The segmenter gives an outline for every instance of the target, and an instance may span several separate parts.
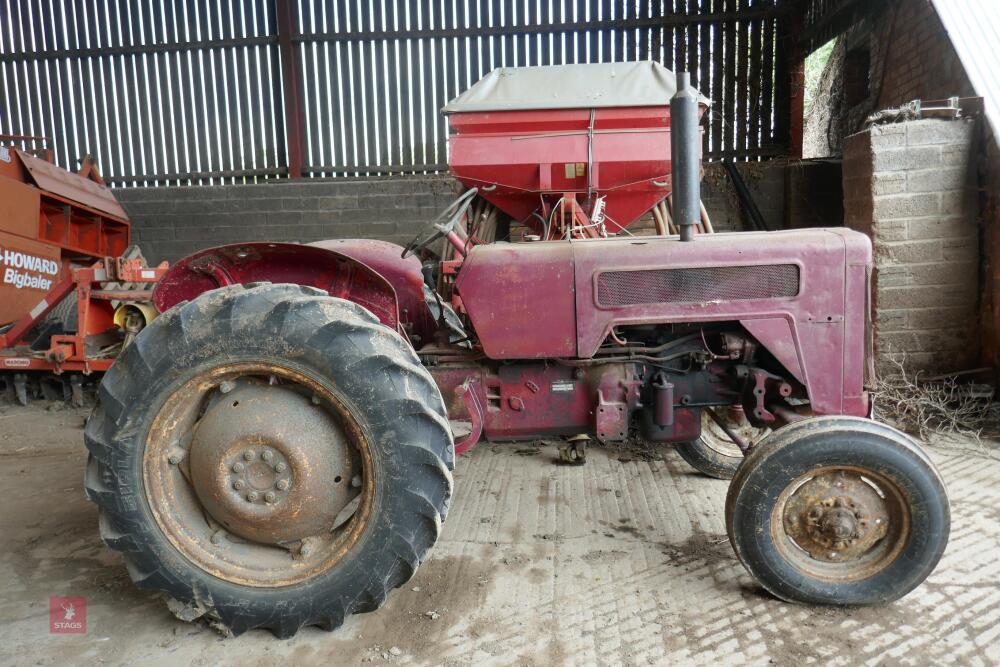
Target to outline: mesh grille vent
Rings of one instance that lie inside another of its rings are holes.
[[[598,304],[604,306],[624,306],[644,304],[765,299],[796,296],[799,291],[799,267],[794,264],[764,265],[621,271],[604,272],[598,276]]]

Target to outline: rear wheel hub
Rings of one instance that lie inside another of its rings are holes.
[[[325,385],[303,373],[278,364],[248,361],[217,367],[194,378],[173,391],[150,426],[143,458],[143,479],[149,506],[160,529],[177,550],[201,569],[229,582],[265,587],[291,585],[330,569],[340,561],[360,538],[368,522],[375,497],[370,444],[348,405]]]
[[[276,544],[299,540],[332,529],[334,519],[349,502],[353,463],[350,448],[343,430],[328,413],[302,394],[284,387],[245,383],[218,397],[210,403],[194,434],[189,454],[191,480],[200,501],[212,516],[235,535],[257,542]]]

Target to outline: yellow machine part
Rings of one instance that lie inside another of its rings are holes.
[[[151,303],[143,302],[121,303],[116,309],[114,313],[114,323],[117,328],[128,331],[126,324],[129,315],[136,314],[141,316],[141,325],[139,329],[143,328],[153,321],[158,314],[157,310]]]

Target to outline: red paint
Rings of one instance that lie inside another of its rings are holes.
[[[408,334],[439,387],[451,418],[471,422],[471,433],[456,445],[461,454],[481,439],[512,440],[588,434],[604,442],[624,441],[636,425],[651,442],[683,442],[699,437],[702,409],[712,406],[743,406],[754,422],[769,423],[787,396],[808,397],[814,414],[866,415],[869,404],[862,385],[871,245],[866,236],[843,229],[814,229],[781,232],[701,235],[685,244],[675,237],[601,238],[475,245],[440,266],[442,275],[455,280],[450,302],[464,319],[469,342],[452,346],[440,335],[426,305],[420,262],[400,259],[400,246],[373,241],[324,241],[307,247],[288,244],[246,244],[203,251],[180,262],[156,289],[156,305],[162,308],[222,284],[267,280],[311,285],[369,308],[383,323]],[[541,229],[534,212],[551,222],[572,220],[580,237],[599,231],[589,223],[596,197],[605,196],[609,233],[628,225],[670,192],[669,108],[598,108],[591,117],[590,109],[451,113],[450,167],[457,178],[513,217]]]
[[[399,318],[406,328],[417,348],[430,341],[437,326],[424,298],[424,284],[420,261],[414,256],[401,258],[401,247],[389,242],[363,239],[317,241],[308,245],[320,248],[351,258],[372,270],[392,286],[398,302]]]
[[[49,632],[56,634],[87,634],[87,602],[85,597],[49,597]]]
[[[81,371],[85,373],[107,370],[112,362],[109,358],[95,358],[88,344],[95,336],[115,329],[113,301],[147,301],[149,290],[134,289],[103,290],[103,286],[109,282],[150,284],[157,281],[168,270],[165,262],[154,268],[147,267],[139,259],[109,258],[87,267],[70,269],[68,276],[46,293],[29,312],[15,322],[0,335],[0,369],[48,370],[57,373],[68,371]],[[76,333],[52,336],[49,349],[45,351],[44,358],[22,356],[24,339],[59,303],[75,291],[76,295],[78,324]]]
[[[786,330],[764,327],[755,328],[759,342],[781,360],[786,360],[790,371],[807,386],[813,409],[817,414],[843,414],[864,415],[867,407],[863,397],[864,322],[866,315],[864,268],[871,260],[871,243],[866,236],[840,228],[763,233],[718,234],[701,236],[693,243],[680,243],[670,239],[585,241],[573,242],[576,277],[576,310],[578,321],[578,351],[581,356],[592,355],[614,326],[658,322],[684,323],[783,319],[788,325]],[[800,268],[800,293],[797,297],[776,299],[714,300],[692,303],[668,303],[607,308],[597,308],[593,275],[611,266],[617,270],[664,266],[664,257],[669,255],[669,268],[765,264],[798,264]]]
[[[867,311],[865,269],[871,258],[871,244],[866,236],[844,229],[811,229],[782,232],[705,235],[690,243],[654,237],[475,246],[459,274],[457,289],[487,355],[495,359],[524,359],[546,357],[592,357],[614,326],[661,323],[740,322],[785,366],[793,376],[807,386],[816,413],[864,415],[868,407],[863,393],[864,326]],[[659,303],[612,307],[599,304],[594,281],[603,270],[794,264],[800,267],[800,293],[792,298],[735,300],[717,299],[685,303]]]
[[[564,194],[574,193],[588,213],[593,205],[587,198],[589,184],[595,197],[606,196],[607,230],[612,233],[634,222],[670,192],[670,112],[668,106],[647,107],[601,108],[595,110],[593,130],[590,134],[590,109],[471,112],[448,114],[451,129],[449,166],[453,175],[467,187],[479,187],[481,195],[517,220],[535,227],[539,226],[530,213],[539,209],[545,215]]]
[[[458,275],[456,287],[487,355],[494,359],[529,359],[549,357],[574,357],[577,353],[577,336],[574,309],[573,246],[567,242],[480,245],[471,249]]]

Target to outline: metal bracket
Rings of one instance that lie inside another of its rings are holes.
[[[478,393],[472,385],[479,382],[474,379],[470,379],[455,389],[455,394],[462,399],[471,420],[471,432],[455,446],[455,455],[460,455],[473,448],[480,441],[483,431],[484,414]]]

